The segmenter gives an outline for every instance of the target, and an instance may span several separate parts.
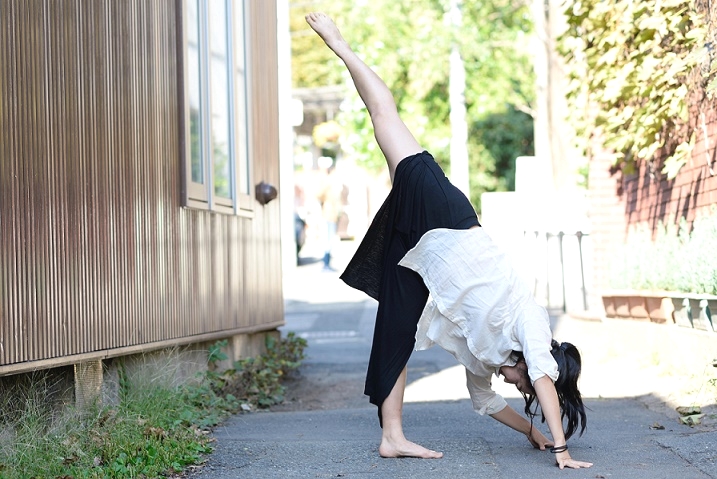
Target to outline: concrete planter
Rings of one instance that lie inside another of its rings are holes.
[[[614,318],[617,316],[615,303],[614,296],[607,294],[602,294],[602,300],[606,317],[610,318]]]
[[[693,328],[691,311],[689,299],[681,296],[675,296],[670,298],[674,308],[673,317],[675,323],[679,326],[690,328]]]
[[[674,323],[680,326],[708,331],[717,331],[717,296],[710,295],[664,291],[614,290],[607,290],[602,295],[606,318],[624,318],[638,320],[649,320],[656,323]]]
[[[613,298],[615,304],[615,308],[616,316],[622,318],[630,318],[630,311],[629,296],[625,294],[616,294]]]
[[[645,301],[649,319],[653,322],[662,324],[667,323],[674,323],[674,318],[673,320],[674,306],[671,299],[672,298],[660,296],[645,296]]]
[[[717,314],[717,309],[712,309],[717,306],[717,298],[711,298],[712,304],[710,308],[710,297],[703,295],[696,295],[689,298],[690,309],[693,327],[697,329],[709,331],[715,331],[715,325],[712,320],[712,313]]]
[[[614,290],[603,293],[602,298],[606,317],[615,318],[622,318],[640,320],[650,320],[648,307],[645,296],[638,291],[622,290]]]

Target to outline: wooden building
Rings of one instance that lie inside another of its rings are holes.
[[[4,0],[0,6],[0,376],[69,365],[101,366],[106,359],[165,348],[231,338],[235,357],[242,356],[283,323],[279,201],[270,201],[279,187],[277,4],[266,0],[125,0]]]

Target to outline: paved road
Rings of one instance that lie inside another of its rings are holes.
[[[572,457],[596,463],[591,469],[562,471],[555,468],[551,453],[532,450],[524,438],[490,418],[473,413],[465,389],[463,371],[450,356],[437,348],[415,353],[409,363],[409,377],[404,414],[404,428],[408,437],[433,449],[446,452],[443,460],[381,459],[376,452],[380,435],[375,410],[360,393],[369,350],[375,302],[341,284],[336,273],[323,273],[318,264],[307,264],[286,276],[286,331],[294,331],[309,339],[308,357],[301,369],[301,381],[327,396],[318,398],[306,391],[290,400],[299,402],[300,410],[264,412],[236,415],[215,431],[216,450],[195,477],[219,478],[452,478],[611,478],[630,479],[679,477],[685,479],[717,478],[717,430],[714,417],[704,417],[704,424],[692,428],[679,424],[672,400],[702,402],[710,412],[717,395],[706,383],[708,378],[717,376],[717,370],[703,369],[703,360],[672,362],[692,368],[668,375],[650,347],[664,341],[689,344],[694,358],[712,354],[716,339],[648,323],[588,321],[565,316],[554,317],[555,337],[567,336],[583,350],[584,372],[581,385],[589,412],[589,429],[583,437],[569,440]],[[516,410],[522,410],[522,400],[512,386],[496,383],[496,387]],[[708,350],[701,356],[695,353],[700,348]],[[685,341],[678,338],[689,333]]]

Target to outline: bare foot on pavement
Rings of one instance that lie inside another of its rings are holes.
[[[431,450],[407,440],[408,439],[393,440],[383,437],[379,449],[379,453],[381,457],[388,458],[410,457],[430,459],[438,459],[443,457],[443,453]]]

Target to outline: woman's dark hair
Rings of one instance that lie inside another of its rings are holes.
[[[581,357],[577,348],[572,344],[567,342],[559,343],[552,339],[551,346],[551,354],[558,365],[559,376],[555,384],[561,410],[561,420],[567,418],[565,437],[567,441],[580,427],[579,435],[582,435],[586,428],[587,420],[585,409],[580,392],[577,385],[581,370]],[[525,412],[532,420],[537,413],[537,405],[535,412],[531,408],[537,397],[533,394],[527,394],[521,392],[525,401]],[[514,351],[513,358],[517,360],[524,360],[522,352]],[[545,422],[545,416],[542,414],[542,422]]]

